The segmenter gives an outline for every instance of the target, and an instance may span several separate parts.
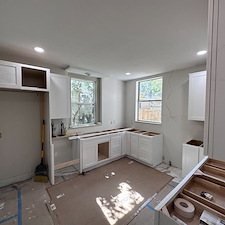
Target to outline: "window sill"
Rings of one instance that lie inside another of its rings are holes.
[[[69,126],[69,129],[73,129],[82,128],[93,127],[102,125],[102,123],[100,122],[95,123],[97,124],[87,124],[75,126]]]
[[[156,125],[162,125],[162,122],[158,122],[144,121],[134,121],[137,123],[149,124]]]

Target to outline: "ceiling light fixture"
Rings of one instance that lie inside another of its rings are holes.
[[[34,50],[39,53],[44,53],[44,49],[40,47],[34,47]]]
[[[197,55],[200,55],[198,56],[206,54],[208,52],[206,50],[202,50],[202,51],[197,52]]]
[[[131,75],[131,73],[129,72],[127,72],[126,75]]]

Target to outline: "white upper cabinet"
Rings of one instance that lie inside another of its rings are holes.
[[[21,72],[19,64],[15,63],[8,62],[4,61],[0,61],[0,87],[3,88],[7,88],[20,89],[21,85]]]
[[[4,61],[0,61],[0,88],[11,89],[15,89],[33,91],[39,91],[48,92],[49,90],[49,69],[45,68],[28,65]]]
[[[59,75],[51,73],[50,76],[50,111],[51,119],[68,118],[70,117],[70,78],[67,76],[63,75]]]
[[[205,119],[205,109],[206,89],[206,71],[200,71],[202,72],[198,72],[189,74],[189,92],[188,111],[188,118],[189,120],[204,121]]]
[[[36,91],[45,92],[49,92],[50,86],[50,70],[47,68],[38,67],[29,65],[22,64],[18,64],[20,65],[21,75],[21,90]]]

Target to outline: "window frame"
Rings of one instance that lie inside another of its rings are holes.
[[[97,107],[98,101],[98,82],[97,78],[87,77],[88,78],[78,75],[70,75],[70,110],[70,128],[78,128],[87,127],[96,126],[98,122],[98,111]],[[91,103],[85,103],[85,105],[94,105],[94,121],[91,123],[82,124],[74,125],[73,123],[72,108],[72,104],[79,104],[84,105],[83,103],[75,102],[72,103],[72,98],[71,89],[72,79],[81,81],[92,82],[94,83],[94,101]]]
[[[140,123],[154,124],[161,125],[162,123],[162,117],[163,101],[163,76],[154,76],[156,77],[149,78],[142,80],[138,80],[136,83],[136,97],[135,114],[135,122]],[[161,79],[162,81],[162,86],[161,93],[162,91],[162,96],[161,100],[143,100],[142,101],[139,99],[140,95],[140,83],[143,82],[151,80],[155,80],[153,79]],[[158,122],[147,120],[139,120],[139,103],[144,102],[155,102],[155,101],[159,102],[160,101],[161,103],[161,118],[160,122]]]

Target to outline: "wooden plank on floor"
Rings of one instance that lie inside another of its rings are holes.
[[[78,163],[81,161],[78,159],[74,159],[76,160],[73,160],[66,162],[55,165],[54,168],[56,170],[61,169],[65,167],[67,167]]]

